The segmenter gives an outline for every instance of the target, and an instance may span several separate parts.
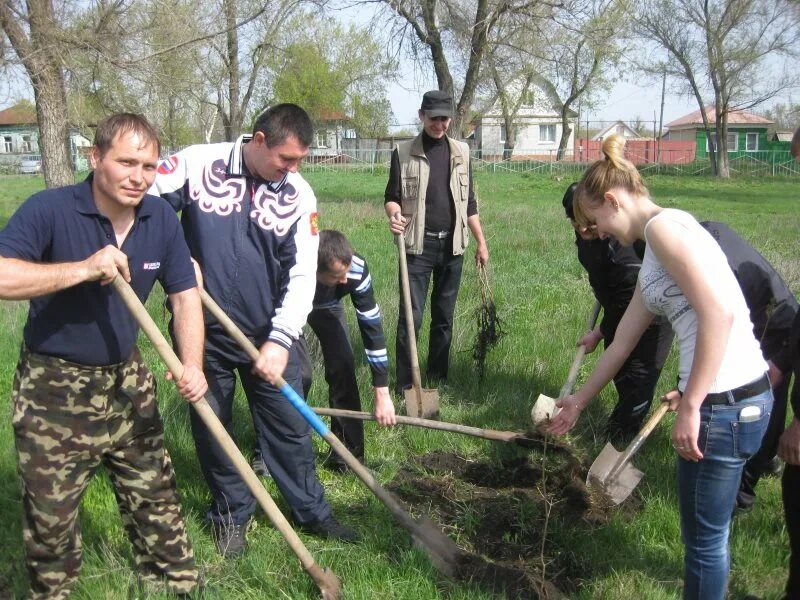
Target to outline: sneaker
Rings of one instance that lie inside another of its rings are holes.
[[[256,452],[251,461],[251,467],[257,476],[264,478],[271,478],[271,475],[260,453]]]
[[[340,523],[331,514],[327,519],[304,524],[299,526],[300,530],[311,535],[325,539],[337,540],[350,543],[355,543],[360,541],[360,537],[355,531]]]
[[[241,555],[246,551],[247,547],[246,535],[248,524],[213,523],[212,527],[212,531],[217,551],[225,558],[233,558]]]

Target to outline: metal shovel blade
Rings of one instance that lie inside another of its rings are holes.
[[[426,419],[437,419],[439,414],[439,405],[438,390],[419,388],[419,397],[416,389],[412,388],[404,389],[404,396],[406,408],[406,413],[408,416]]]
[[[540,394],[537,399],[531,411],[531,418],[534,425],[538,426],[552,419],[557,411],[555,404],[556,400],[543,394]]]
[[[610,500],[616,505],[622,503],[631,493],[645,474],[629,463],[624,466],[617,475],[610,477],[611,472],[618,463],[624,453],[617,450],[608,442],[605,447],[592,464],[587,475],[587,484],[601,487]]]

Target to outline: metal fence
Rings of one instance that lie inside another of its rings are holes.
[[[473,171],[495,173],[516,172],[541,173],[551,175],[580,175],[590,163],[570,153],[560,160],[557,159],[555,151],[549,152],[515,149],[515,156],[505,158],[502,151],[472,150]],[[312,172],[329,171],[340,171],[378,173],[388,172],[392,150],[386,148],[343,151],[337,154],[322,155],[318,154],[310,156],[304,164],[303,170]],[[800,176],[800,164],[787,152],[775,151],[733,156],[729,160],[729,166],[732,176]],[[685,161],[676,156],[668,156],[662,151],[661,161],[643,160],[639,157],[631,157],[641,172],[675,175],[712,175],[711,166],[707,158],[687,157]]]

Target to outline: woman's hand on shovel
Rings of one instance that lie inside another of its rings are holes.
[[[556,435],[564,435],[574,427],[582,411],[581,405],[575,395],[569,395],[557,401],[554,405],[561,410],[552,418],[551,423],[546,430],[546,433]]]

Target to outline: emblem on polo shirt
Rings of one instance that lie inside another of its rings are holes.
[[[145,262],[143,265],[143,269],[146,270],[158,270],[160,267],[160,262]]]

